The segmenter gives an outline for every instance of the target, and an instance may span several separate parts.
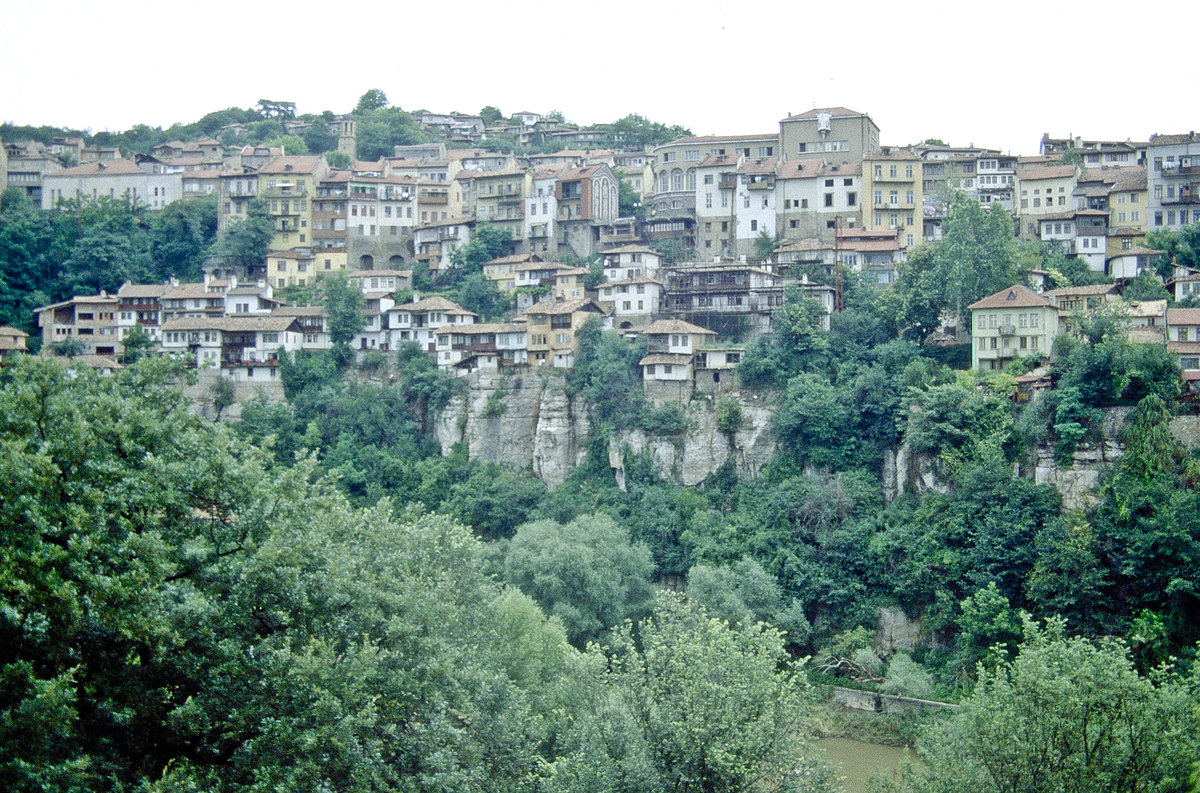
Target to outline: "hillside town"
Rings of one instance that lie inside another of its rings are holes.
[[[955,193],[1010,214],[1015,239],[1046,242],[1112,283],[1063,287],[1043,272],[973,304],[968,329],[945,317],[939,337],[971,345],[974,369],[997,369],[1016,358],[1046,354],[1077,312],[1121,305],[1137,340],[1166,345],[1190,382],[1200,378],[1200,309],[1172,307],[1198,293],[1200,272],[1178,265],[1164,281],[1174,300],[1121,301],[1123,284],[1154,271],[1163,251],[1148,247],[1146,234],[1200,222],[1200,138],[1194,133],[1153,135],[1146,141],[1042,137],[1037,154],[1018,155],[972,145],[958,148],[933,140],[909,146],[882,145],[880,128],[867,113],[832,106],[783,117],[777,131],[743,135],[689,136],[645,148],[593,148],[613,136],[527,111],[488,125],[479,116],[422,114],[418,123],[439,136],[436,143],[395,146],[391,156],[359,161],[355,117],[339,115],[326,123],[340,157],[289,154],[282,146],[225,146],[212,137],[162,143],[146,154],[86,146],[81,138],[4,143],[0,175],[47,212],[72,199],[124,198],[156,211],[189,196],[216,196],[219,235],[240,224],[259,201],[274,225],[268,253],[256,261],[210,256],[202,283],[123,284],[115,293],[78,296],[36,309],[43,348],[74,338],[80,358],[102,368],[118,367],[126,334],[139,326],[162,352],[183,354],[193,365],[218,367],[228,379],[252,382],[276,378],[279,352],[330,348],[326,314],[320,306],[290,305],[286,293],[311,289],[329,273],[345,272],[363,296],[366,323],[350,344],[359,355],[414,341],[455,374],[512,367],[572,367],[581,326],[590,317],[650,346],[642,365],[646,386],[684,395],[695,387],[720,389],[722,373],[735,368],[745,343],[772,331],[771,317],[790,291],[819,302],[826,326],[842,304],[842,284],[850,272],[886,288],[913,249],[941,239],[947,208]],[[483,274],[511,304],[502,322],[489,321],[443,296],[414,292],[414,267],[435,278],[460,265],[460,254],[483,229],[508,236],[504,253],[483,264]],[[497,136],[558,151],[517,155],[481,147]],[[23,331],[6,327],[7,350],[23,347]],[[289,122],[287,132],[303,135],[306,122]]]

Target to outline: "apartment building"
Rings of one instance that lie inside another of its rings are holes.
[[[125,199],[157,211],[183,197],[182,178],[180,173],[154,173],[145,171],[129,160],[118,159],[84,164],[42,175],[41,208],[53,209],[59,201],[72,199],[93,200],[104,197]]]
[[[857,164],[880,148],[879,128],[868,115],[842,107],[811,109],[800,114],[790,115],[780,121],[778,156],[784,160],[820,158],[831,164]]]
[[[1152,135],[1147,148],[1148,215],[1150,230],[1164,229],[1177,231],[1182,226],[1200,222],[1200,135],[1191,132],[1177,135]]]
[[[794,158],[780,164],[777,179],[777,236],[783,239],[817,239],[832,245],[838,229],[860,227],[862,223],[862,169],[860,165],[831,164],[820,158],[801,159]]]
[[[867,202],[862,209],[862,226],[869,231],[895,230],[901,249],[910,248],[924,239],[923,163],[920,157],[909,148],[885,148],[866,154],[862,163],[862,189]]]
[[[1034,167],[1022,167],[1018,170],[1016,187],[1019,201],[1016,211],[1020,228],[1019,232],[1022,239],[1037,239],[1040,234],[1039,218],[1071,211],[1074,204],[1074,197],[1080,170],[1075,164]]]

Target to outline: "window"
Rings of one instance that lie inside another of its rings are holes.
[[[848,192],[847,195],[847,206],[856,206],[856,192]]]
[[[758,225],[757,227],[758,221],[756,220],[751,220],[750,225],[750,229],[752,232],[758,230]]]
[[[824,193],[824,207],[834,207],[834,193]]]
[[[703,179],[703,184],[708,185],[713,184],[713,174],[706,174]]]

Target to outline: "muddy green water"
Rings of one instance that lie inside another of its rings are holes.
[[[844,777],[844,790],[848,793],[865,793],[867,781],[874,772],[878,770],[893,772],[898,769],[904,750],[901,748],[842,738],[825,738],[815,741],[816,747],[824,751],[826,757],[837,769],[840,776]]]

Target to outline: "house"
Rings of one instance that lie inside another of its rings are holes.
[[[477,369],[492,370],[526,364],[528,360],[526,324],[522,322],[507,323],[473,323],[442,326],[433,332],[436,342],[437,361],[440,368],[454,368],[457,374],[466,374]]]
[[[1132,246],[1110,254],[1107,263],[1107,274],[1114,279],[1132,279],[1143,273],[1156,273],[1155,263],[1164,252],[1163,251],[1142,246]]]
[[[1166,318],[1167,334],[1167,350],[1177,359],[1186,379],[1192,382],[1200,380],[1200,308],[1174,308],[1167,310]]]
[[[182,283],[172,280],[170,289],[161,295],[162,321],[183,317],[219,317],[225,313],[225,292],[229,287],[230,281],[214,279],[206,275],[203,282],[195,283]]]
[[[561,167],[554,166],[534,168],[531,177],[530,193],[525,200],[524,237],[531,251],[549,255],[552,247],[556,252],[558,236],[556,222],[558,215],[558,208],[556,186]]]
[[[783,301],[782,278],[766,268],[741,262],[728,261],[704,265],[684,265],[667,270],[665,312],[674,318],[697,322],[709,327],[719,327],[726,335],[755,337],[770,331],[770,315]]]
[[[663,291],[663,284],[658,280],[644,276],[601,284],[597,289],[599,302],[611,309],[614,325],[619,329],[628,329],[650,323],[661,311]]]
[[[608,281],[617,281],[642,277],[657,278],[661,270],[662,257],[656,250],[640,245],[626,245],[610,249],[602,253],[604,274]]]
[[[273,250],[267,254],[265,279],[276,287],[281,288],[297,286],[311,286],[316,280],[315,257],[311,248],[295,248],[288,250]]]
[[[1016,188],[1019,198],[1016,214],[1019,220],[1019,234],[1024,239],[1037,239],[1040,231],[1038,220],[1045,216],[1068,212],[1072,208],[1080,169],[1074,164],[1034,167],[1025,167],[1023,162],[1016,174]]]
[[[467,245],[470,241],[475,220],[463,218],[451,218],[422,224],[414,230],[413,241],[416,261],[424,262],[429,268],[432,275],[453,266],[452,258],[455,251]]]
[[[879,284],[884,285],[892,283],[895,279],[896,267],[905,257],[900,242],[900,229],[875,230],[847,228],[837,230],[835,236],[835,253],[837,260],[843,267],[863,273]]]
[[[735,233],[735,255],[750,256],[755,253],[757,238],[765,234],[773,238],[776,231],[776,172],[780,161],[776,157],[744,158],[737,169],[737,178],[734,201],[734,210],[736,214]]]
[[[609,318],[609,311],[595,301],[587,298],[568,301],[544,301],[530,306],[523,314],[528,330],[528,362],[535,366],[551,365],[560,368],[572,368],[578,348],[577,334],[589,317],[598,316],[605,320]]]
[[[682,320],[658,320],[641,330],[647,341],[647,354],[639,361],[643,374],[643,383],[647,397],[657,401],[667,398],[681,402],[690,397],[695,377],[694,363],[698,352],[702,346],[716,336],[715,332]]]
[[[1185,134],[1152,135],[1147,148],[1147,161],[1148,217],[1151,229],[1177,230],[1183,226],[1200,222],[1200,136],[1193,131]]]
[[[1127,333],[1130,342],[1162,344],[1166,341],[1166,323],[1167,299],[1156,300],[1130,301],[1127,305]]]
[[[363,315],[365,322],[364,326],[350,341],[350,346],[360,353],[378,349],[385,351],[391,349],[388,311],[396,304],[392,293],[383,291],[376,292],[366,291],[363,295]]]
[[[778,236],[787,240],[802,239],[816,239],[829,244],[833,243],[838,229],[848,229],[862,226],[862,168],[860,164],[831,164],[820,158],[805,158],[795,157],[779,165],[777,205],[781,206],[778,216]]]
[[[1059,311],[1055,304],[1022,285],[1014,285],[982,299],[970,305],[972,336],[972,368],[979,370],[997,370],[1018,357],[1049,355],[1054,338],[1059,334]]]
[[[257,195],[264,200],[275,227],[275,234],[270,243],[271,250],[284,251],[312,245],[313,199],[317,194],[318,184],[329,175],[330,168],[324,156],[284,156],[272,158],[257,171]]]
[[[1076,209],[1063,212],[1046,214],[1038,218],[1039,239],[1044,242],[1053,242],[1061,245],[1063,251],[1068,255],[1085,261],[1091,271],[1103,273],[1106,269],[1108,211],[1100,209]]]
[[[102,197],[120,198],[158,210],[183,197],[181,173],[148,173],[129,160],[117,159],[86,163],[52,173],[43,174],[42,181],[41,208],[52,209],[63,199],[96,200]]]
[[[544,261],[535,254],[525,254],[516,254],[495,259],[483,264],[482,269],[484,276],[495,283],[498,290],[508,295],[514,294],[516,287],[516,275],[514,271],[517,266]]]
[[[289,352],[303,349],[303,334],[295,317],[283,316],[248,316],[211,317],[187,317],[168,320],[162,327],[162,350],[182,354],[192,367],[219,366],[223,377],[243,382],[270,382],[278,379],[279,351]]]
[[[614,223],[618,217],[618,185],[616,176],[609,165],[604,163],[576,168],[568,168],[560,173],[555,183],[555,193],[557,212],[558,244],[568,246],[577,256],[586,257],[596,252],[599,243],[601,227]]]
[[[225,292],[224,309],[225,315],[263,315],[272,314],[274,310],[282,305],[282,301],[274,298],[272,287],[263,280],[243,285],[235,282]]]
[[[714,394],[737,388],[736,369],[745,353],[745,345],[721,344],[709,342],[703,344],[693,359],[694,382],[697,389],[705,393]]]
[[[162,298],[173,288],[171,283],[157,284],[135,284],[126,281],[117,291],[117,311],[118,339],[123,340],[126,334],[136,326],[140,327],[155,341],[159,341],[159,331],[162,321]]]
[[[821,275],[829,279],[836,272],[837,252],[833,242],[826,242],[817,238],[788,239],[775,247],[773,254],[776,271],[787,281],[799,279],[803,275],[812,276]]]
[[[909,248],[924,240],[923,161],[914,151],[904,148],[887,147],[864,155],[862,163],[862,191],[868,203],[862,208],[862,226],[869,231],[895,230],[901,250]]]
[[[42,144],[36,141],[4,142],[5,178],[9,186],[21,189],[35,206],[43,206],[43,185],[44,177],[61,171],[63,167],[62,162]]]
[[[17,353],[23,353],[27,351],[26,341],[28,334],[19,329],[8,326],[0,326],[0,361]]]
[[[1079,314],[1088,315],[1102,306],[1120,303],[1119,287],[1115,284],[1096,284],[1090,285],[1057,288],[1044,292],[1043,296],[1057,308],[1059,318],[1058,333],[1066,333],[1074,315]]]
[[[849,164],[862,162],[867,154],[879,151],[879,129],[868,115],[842,107],[813,108],[800,114],[790,115],[780,121],[778,140],[781,156],[787,161],[798,158],[820,157],[831,164]]]
[[[391,293],[412,288],[412,270],[398,270],[382,269],[351,272],[347,278],[350,285],[359,289],[365,294],[372,292],[384,292]]]
[[[743,160],[741,156],[721,153],[709,155],[696,166],[696,188],[695,205],[697,248],[705,257],[732,257],[736,250],[736,215],[738,176],[737,172]]]
[[[432,332],[444,326],[454,327],[473,324],[477,315],[445,298],[437,296],[420,299],[415,293],[411,302],[393,306],[387,310],[387,343],[390,349],[395,349],[402,343],[408,341],[415,342],[430,353],[436,352],[436,340]]]
[[[47,351],[55,344],[73,338],[82,345],[84,355],[116,356],[122,353],[117,333],[118,325],[117,320],[118,298],[101,291],[100,295],[74,297],[68,300],[36,309],[38,324],[42,332],[42,348]]]
[[[319,306],[277,306],[271,312],[272,316],[294,318],[303,337],[301,344],[301,350],[322,350],[329,349],[331,345],[327,328],[327,322],[328,318],[323,307]]]
[[[1182,302],[1200,294],[1200,271],[1176,265],[1174,268],[1175,278],[1168,284],[1174,288],[1176,302]]]

